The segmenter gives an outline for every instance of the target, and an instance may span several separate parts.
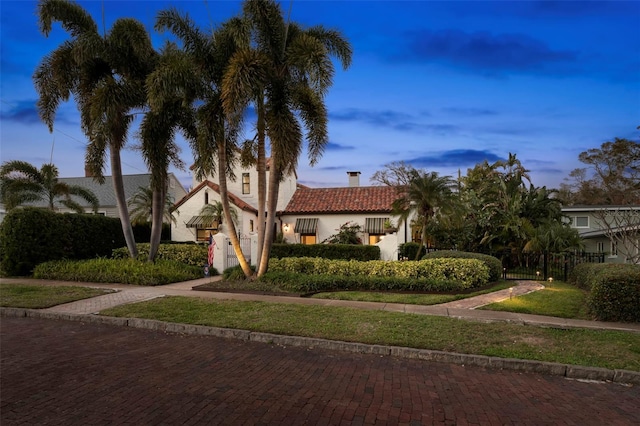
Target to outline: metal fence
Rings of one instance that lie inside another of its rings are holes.
[[[515,280],[546,280],[550,278],[555,278],[566,281],[571,271],[577,264],[584,263],[604,263],[604,253],[571,252],[563,253],[549,253],[545,252],[533,253],[529,253],[509,251],[505,251],[494,255],[502,260],[503,270],[503,278]]]

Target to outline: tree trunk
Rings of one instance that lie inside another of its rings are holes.
[[[165,205],[166,189],[154,189],[153,191],[152,206],[152,220],[150,240],[150,249],[148,259],[149,262],[154,262],[158,252],[161,239]],[[162,186],[166,188],[166,185]]]
[[[258,239],[257,256],[256,263],[260,260],[264,244],[265,234],[265,217],[266,195],[266,154],[265,137],[266,133],[265,126],[265,121],[264,100],[261,93],[257,101],[257,108],[258,156],[257,163],[258,185],[258,216],[257,225]]]
[[[280,170],[277,170],[273,158],[273,152],[270,170],[269,183],[268,206],[266,225],[266,229],[262,253],[259,264],[257,276],[259,277],[263,275],[267,272],[270,252],[274,238],[274,229],[275,217],[277,206],[280,178]]]
[[[242,251],[240,243],[230,211],[230,206],[228,198],[227,181],[226,172],[227,166],[226,149],[223,142],[218,144],[218,177],[221,201],[223,208],[224,215],[226,223],[229,228],[229,236],[240,265],[246,277],[249,278],[253,276],[253,272]]]
[[[129,214],[124,188],[121,164],[120,151],[116,149],[111,144],[110,149],[110,153],[112,177],[116,201],[121,223],[123,233],[131,258],[137,258],[138,253]]]

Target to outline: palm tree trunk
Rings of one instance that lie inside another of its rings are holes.
[[[259,277],[265,274],[268,269],[268,265],[272,243],[274,239],[274,227],[278,196],[280,179],[280,170],[278,170],[273,159],[273,152],[270,170],[269,183],[268,206],[265,237],[257,275]]]
[[[150,249],[148,259],[149,262],[154,262],[158,252],[161,239],[164,214],[165,201],[166,197],[166,189],[153,189],[152,208],[152,222],[150,240]],[[163,187],[167,188],[164,184]]]
[[[265,217],[266,195],[266,171],[265,124],[264,100],[261,92],[257,100],[257,108],[258,156],[257,163],[258,185],[258,219],[257,223],[258,241],[257,257],[256,262],[261,259],[262,251],[264,245],[265,231]]]
[[[112,178],[115,196],[123,233],[131,258],[137,258],[138,252],[129,215],[124,188],[121,164],[120,151],[112,146],[110,146],[110,151]]]
[[[224,142],[220,142],[217,150],[218,158],[218,177],[221,201],[223,209],[225,220],[229,229],[229,236],[231,240],[232,246],[238,259],[240,265],[246,277],[249,278],[254,274],[242,251],[239,239],[231,215],[228,197],[227,180],[226,175],[227,163],[226,152]]]

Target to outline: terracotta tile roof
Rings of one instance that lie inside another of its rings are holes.
[[[205,185],[220,194],[219,185],[207,180],[202,182],[197,186],[191,190],[188,194],[176,203],[173,207],[175,209],[177,208],[201,190]],[[252,212],[257,214],[257,210],[252,206],[244,201],[234,194],[228,191],[228,200],[239,208],[244,211]]]
[[[396,188],[387,186],[350,187],[330,188],[311,188],[299,186],[282,214],[291,214],[330,213],[391,213],[391,206],[394,200],[398,198]]]

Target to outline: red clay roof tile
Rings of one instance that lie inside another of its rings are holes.
[[[398,198],[397,188],[386,186],[351,187],[329,188],[311,188],[299,186],[282,214],[335,213],[387,213],[391,212],[393,201]]]

